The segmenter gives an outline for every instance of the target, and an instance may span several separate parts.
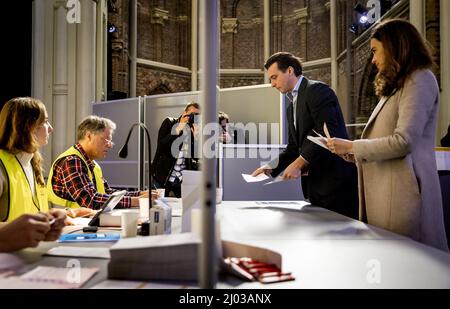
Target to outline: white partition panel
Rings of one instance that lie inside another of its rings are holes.
[[[227,113],[230,117],[230,123],[240,123],[247,125],[254,123],[258,127],[257,136],[251,136],[247,143],[272,144],[278,144],[282,143],[281,134],[282,134],[280,126],[283,122],[283,114],[281,106],[280,95],[277,90],[267,84],[263,85],[242,87],[222,89],[220,91],[220,98],[218,110]],[[276,131],[272,133],[272,124],[275,124]],[[267,137],[263,132],[267,127]]]
[[[133,133],[129,146],[129,155],[126,160],[119,158],[117,152],[124,143],[127,132],[132,124],[142,120],[150,130],[152,151],[152,160],[156,151],[159,127],[166,117],[179,117],[182,113],[186,104],[192,101],[199,102],[199,92],[190,92],[148,96],[142,98],[143,103],[142,114],[140,114],[139,98],[93,103],[93,114],[109,118],[116,122],[117,128],[114,138],[116,145],[106,159],[100,162],[105,172],[105,176],[109,183],[113,186],[138,188],[139,184],[138,168],[139,164],[139,147],[137,131]],[[284,107],[279,93],[269,85],[254,86],[220,89],[218,101],[218,110],[229,114],[231,123],[242,125],[248,138],[246,142],[256,144],[279,144],[284,142],[283,136],[284,126]],[[144,181],[147,182],[147,149],[145,135],[141,137],[144,147],[142,152],[145,156],[145,162]],[[252,126],[257,131],[251,131]]]
[[[128,146],[128,156],[125,160],[118,156],[118,152],[124,143],[130,127],[135,123],[139,122],[140,118],[139,105],[139,98],[119,100],[105,102],[93,103],[93,114],[110,119],[116,123],[117,127],[113,137],[115,145],[104,160],[97,161],[102,168],[104,176],[110,185],[115,187],[138,188],[139,184],[138,176],[139,166],[139,148],[138,130],[135,129],[130,139]]]
[[[156,151],[158,132],[163,120],[168,117],[178,118],[183,112],[186,105],[190,102],[194,101],[198,103],[199,96],[199,92],[187,92],[183,93],[179,93],[162,95],[148,96],[144,97],[144,122],[150,131],[152,147],[152,160]]]
[[[300,180],[283,181],[268,185],[265,184],[275,179],[270,179],[262,182],[252,183],[247,183],[242,176],[242,174],[250,174],[259,167],[278,157],[279,153],[285,149],[285,145],[238,145],[227,144],[220,149],[222,153],[219,166],[219,186],[223,188],[223,201],[284,201],[303,200],[304,198]]]

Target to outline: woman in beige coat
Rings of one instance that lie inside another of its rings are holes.
[[[448,251],[443,218],[442,199],[434,152],[435,142],[435,133],[439,95],[439,88],[435,77],[430,70],[433,64],[431,53],[418,31],[407,21],[397,19],[384,22],[375,27],[370,41],[373,58],[372,62],[377,66],[378,72],[375,81],[375,90],[380,99],[367,124],[360,140],[352,141],[332,138],[328,140],[328,146],[331,151],[349,160],[354,160],[358,166],[360,208],[360,220],[396,233],[410,237],[415,240],[442,250]]]

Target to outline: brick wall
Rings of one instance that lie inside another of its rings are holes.
[[[191,69],[191,0],[138,0],[138,58],[180,66]],[[329,10],[325,5],[329,0],[272,0],[271,5],[272,18],[271,29],[271,53],[278,51],[289,51],[299,56],[305,61],[329,58],[330,46]],[[220,67],[224,69],[262,69],[264,61],[263,42],[264,28],[263,21],[264,13],[263,0],[221,0],[221,20],[219,24],[220,38]],[[129,9],[127,0],[115,0],[116,13],[110,10],[108,17],[118,28],[118,32],[114,34],[112,60],[112,90],[128,93],[128,31]],[[177,73],[162,69],[153,69],[139,65],[137,80],[137,95],[149,94],[153,91],[169,91],[174,92],[190,90],[190,75],[186,73]],[[237,75],[221,74],[219,81],[222,88],[262,84],[264,80],[262,75],[249,74]],[[330,71],[329,67],[308,71],[312,78],[330,83]],[[236,18],[236,29],[232,24],[223,32],[223,18]]]

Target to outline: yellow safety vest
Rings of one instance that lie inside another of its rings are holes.
[[[63,153],[56,159],[52,165],[49,175],[47,184],[47,188],[49,201],[55,204],[65,207],[72,208],[76,208],[81,207],[77,202],[64,199],[56,195],[53,190],[52,183],[53,174],[54,168],[55,163],[61,159],[68,156],[78,156],[86,166],[88,172],[88,176],[92,183],[93,181],[93,176],[86,161],[84,156],[73,146]],[[95,161],[93,161],[94,165],[95,186],[98,192],[102,194],[106,194],[103,180],[103,176],[101,168]]]
[[[5,218],[0,218],[5,222],[11,221],[24,214],[34,214],[40,212],[38,211],[45,212],[49,211],[47,193],[45,186],[38,185],[34,176],[35,190],[35,196],[32,195],[31,187],[21,164],[16,156],[3,149],[0,149],[0,160],[6,173],[7,181],[8,201],[8,205],[0,205],[0,207],[6,207]]]

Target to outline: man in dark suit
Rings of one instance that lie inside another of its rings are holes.
[[[255,171],[253,177],[262,173],[275,177],[284,170],[283,179],[298,179],[302,174],[302,185],[305,197],[315,206],[320,206],[353,218],[358,218],[358,207],[357,174],[355,166],[308,140],[307,135],[316,136],[314,130],[325,136],[322,126],[326,123],[331,136],[347,138],[347,134],[344,121],[337,97],[330,87],[321,82],[309,80],[302,75],[302,65],[300,59],[289,53],[281,52],[271,56],[265,64],[272,85],[285,95],[288,103],[287,113],[289,137],[287,149],[275,160]]]
[[[158,137],[157,148],[152,166],[152,172],[156,187],[165,188],[165,196],[170,196],[171,191],[175,197],[181,197],[182,170],[198,170],[198,160],[195,151],[195,144],[198,140],[198,127],[195,120],[200,113],[199,103],[191,102],[186,106],[182,115],[178,118],[167,117],[163,122],[159,130]]]

